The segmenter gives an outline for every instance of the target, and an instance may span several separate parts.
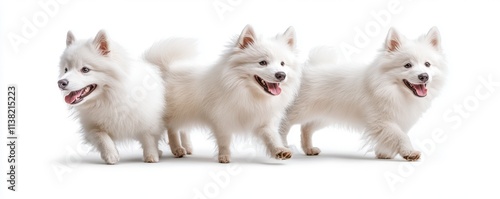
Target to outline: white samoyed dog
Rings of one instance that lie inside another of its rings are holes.
[[[142,144],[144,162],[158,162],[162,152],[158,150],[158,143],[164,130],[162,117],[165,110],[164,85],[159,68],[143,60],[131,59],[119,45],[109,40],[105,32],[101,30],[94,39],[86,40],[76,40],[72,33],[68,32],[66,42],[67,47],[62,54],[60,61],[60,68],[58,85],[64,96],[64,100],[70,107],[81,124],[84,139],[99,151],[102,159],[108,164],[116,164],[119,160],[119,154],[116,146],[116,142],[136,140]]]
[[[430,106],[432,101],[440,92],[444,84],[447,68],[441,46],[441,40],[438,29],[434,27],[426,35],[414,40],[407,39],[391,28],[388,33],[384,47],[373,63],[364,67],[336,64],[330,49],[320,48],[311,51],[308,63],[305,67],[299,95],[293,104],[288,110],[287,114],[281,125],[280,131],[284,145],[288,145],[287,140],[287,135],[292,125],[301,123],[301,143],[303,151],[308,155],[319,155],[320,149],[312,145],[312,136],[314,132],[330,124],[337,124],[362,131],[368,145],[372,146],[377,158],[386,159],[393,158],[398,154],[408,161],[419,160],[420,152],[414,149],[407,134],[410,129]]]
[[[231,43],[227,50],[216,64],[210,67],[191,67],[195,64],[184,61],[193,57],[195,49],[195,42],[185,39],[172,39],[157,43],[146,54],[146,59],[162,68],[165,72],[165,77],[167,88],[166,98],[168,111],[164,117],[165,124],[168,130],[169,143],[173,154],[177,157],[183,157],[186,153],[190,154],[192,149],[187,136],[179,131],[197,127],[206,127],[211,130],[218,146],[218,162],[223,163],[230,163],[230,146],[234,134],[248,132],[259,138],[265,145],[269,155],[277,159],[287,159],[291,157],[291,151],[284,146],[278,132],[280,122],[284,115],[286,109],[295,97],[300,85],[301,71],[296,60],[296,40],[294,28],[290,27],[284,33],[271,38],[265,38],[255,34],[252,26],[246,26],[239,37]]]

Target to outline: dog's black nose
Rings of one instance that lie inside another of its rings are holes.
[[[283,81],[286,77],[286,74],[283,72],[277,72],[275,75],[275,76],[279,81]]]
[[[64,89],[69,83],[70,82],[66,79],[62,79],[58,81],[58,85],[60,89]]]
[[[427,82],[429,78],[429,77],[427,73],[423,73],[419,75],[418,74],[418,79],[422,81],[423,82]]]

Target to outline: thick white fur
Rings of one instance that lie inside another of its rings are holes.
[[[378,158],[392,158],[398,154],[408,160],[417,160],[420,156],[420,152],[414,150],[407,134],[409,130],[429,107],[433,99],[439,94],[444,82],[447,69],[440,44],[441,40],[437,28],[432,28],[426,35],[414,40],[407,39],[397,33],[394,29],[390,30],[384,47],[374,62],[367,66],[340,65],[336,64],[334,59],[329,59],[327,49],[318,49],[311,51],[309,64],[305,67],[300,92],[294,103],[289,109],[286,117],[282,123],[280,131],[284,144],[288,146],[286,138],[291,126],[295,124],[301,124],[302,137],[302,148],[307,155],[318,155],[321,151],[312,145],[312,135],[315,131],[333,123],[363,131],[369,145],[373,147]],[[428,94],[424,97],[417,97],[405,86],[402,80],[406,79],[413,83],[419,82],[418,75],[422,73],[428,73],[429,77],[427,84]],[[405,63],[413,63],[413,68],[404,68]],[[431,63],[430,68],[423,65],[426,61]]]
[[[136,140],[142,143],[144,162],[158,162],[162,152],[158,150],[158,143],[164,130],[162,117],[165,110],[164,95],[165,89],[159,68],[142,60],[131,59],[120,46],[108,39],[104,31],[100,31],[94,39],[75,41],[73,34],[68,31],[67,42],[67,47],[61,57],[59,79],[68,79],[69,85],[61,91],[65,97],[69,92],[81,89],[90,84],[97,84],[97,89],[79,103],[75,105],[70,105],[81,124],[85,140],[96,148],[100,153],[103,160],[110,165],[119,162],[119,153],[114,143],[122,141]],[[91,70],[87,73],[81,72],[82,67],[87,67]]]
[[[185,61],[189,54],[194,51],[195,47],[194,43],[187,40],[167,40],[154,45],[146,55],[146,59],[153,63],[158,64],[166,70],[167,94],[166,94],[168,110],[164,118],[168,133],[170,146],[173,154],[177,157],[181,157],[186,154],[185,135],[179,138],[179,130],[187,130],[193,127],[208,127],[212,131],[217,143],[219,152],[218,159],[220,163],[230,163],[230,145],[234,133],[240,133],[251,132],[265,143],[270,156],[280,159],[287,159],[291,157],[291,151],[282,145],[278,131],[279,124],[285,112],[286,107],[292,102],[300,86],[301,70],[296,62],[295,43],[295,33],[291,27],[283,34],[269,39],[256,36],[252,28],[248,25],[237,40],[231,43],[228,49],[216,64],[209,68],[197,66],[193,68],[193,64]],[[269,82],[278,82],[274,74],[280,71],[285,72],[287,76],[281,83],[282,93],[276,96],[270,96],[255,80],[254,75],[258,75]],[[261,60],[266,60],[269,64],[265,66],[258,65]],[[280,65],[281,61],[285,62],[285,66]],[[191,47],[190,51],[185,47]],[[161,55],[157,52],[165,52]]]

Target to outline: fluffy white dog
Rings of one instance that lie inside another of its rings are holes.
[[[291,157],[291,151],[283,146],[278,132],[279,124],[287,108],[297,94],[300,85],[301,71],[296,60],[295,46],[296,41],[294,28],[290,27],[285,33],[271,38],[266,38],[256,35],[252,27],[246,26],[238,39],[231,43],[227,50],[216,64],[211,67],[194,67],[184,60],[192,57],[194,43],[187,40],[177,39],[167,40],[154,45],[146,55],[147,60],[160,66],[166,72],[167,92],[166,96],[168,111],[164,117],[166,124],[171,150],[176,157],[181,157],[191,152],[190,144],[185,144],[187,140],[185,136],[179,137],[179,130],[202,126],[210,128],[217,142],[219,154],[218,159],[220,163],[229,163],[231,141],[235,133],[250,132],[264,142],[270,156],[279,159],[287,159]]]
[[[119,154],[114,142],[137,140],[142,144],[144,162],[158,162],[161,152],[158,148],[158,142],[164,130],[162,117],[165,109],[164,92],[164,84],[158,67],[142,60],[135,60],[129,57],[121,47],[109,39],[104,31],[100,31],[94,39],[77,41],[71,32],[68,32],[66,41],[67,47],[61,57],[59,78],[58,85],[64,96],[65,101],[73,110],[81,125],[85,140],[96,148],[100,153],[103,160],[108,164],[116,164],[119,160]]]
[[[335,123],[363,131],[369,145],[373,147],[378,158],[393,158],[398,154],[408,161],[418,160],[421,153],[413,148],[407,133],[429,107],[433,99],[439,94],[444,82],[447,69],[441,47],[441,39],[438,30],[434,26],[426,35],[414,40],[407,39],[393,29],[389,31],[384,47],[373,63],[365,67],[335,64],[334,55],[330,53],[324,47],[311,51],[309,63],[305,68],[299,96],[289,109],[286,117],[282,123],[280,131],[285,146],[287,135],[292,125],[301,124],[302,138],[301,142],[302,148],[307,155],[316,155],[320,154],[320,149],[312,145],[312,136],[314,132],[330,124]]]

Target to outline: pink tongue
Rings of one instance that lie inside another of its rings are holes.
[[[425,85],[421,84],[417,85],[414,85],[414,89],[415,88],[418,95],[421,96],[426,96],[427,94],[427,89]]]
[[[281,88],[280,88],[278,83],[267,83],[268,89],[273,95],[279,95],[281,92]]]
[[[82,90],[70,92],[66,97],[65,95],[65,102],[69,104],[71,104],[76,101],[76,99],[80,96],[83,91],[83,88]]]

